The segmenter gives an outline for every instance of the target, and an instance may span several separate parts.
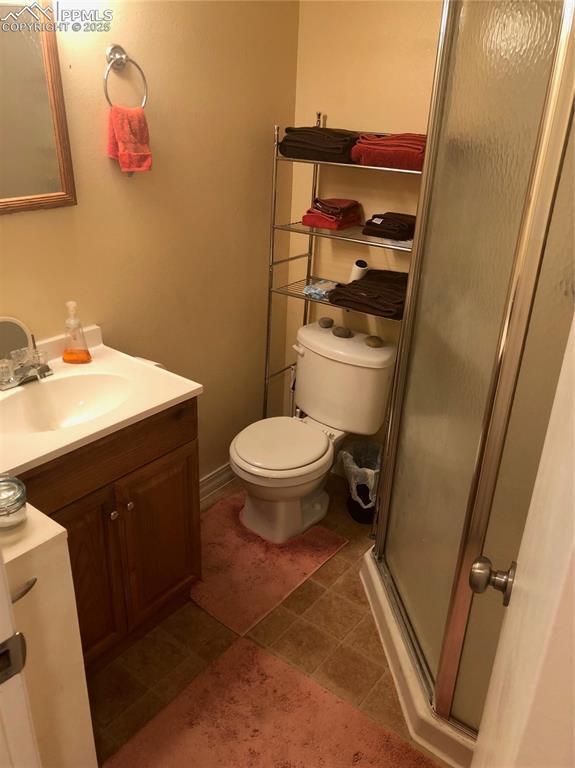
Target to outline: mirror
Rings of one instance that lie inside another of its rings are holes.
[[[6,359],[10,359],[10,352],[18,349],[29,348],[32,346],[31,334],[25,325],[15,318],[9,317],[0,317],[0,360]]]
[[[75,204],[76,199],[55,32],[51,31],[52,11],[49,6],[13,4],[0,1],[0,91],[2,102],[0,117],[0,213],[6,213]],[[39,22],[35,17],[41,13],[47,14]]]

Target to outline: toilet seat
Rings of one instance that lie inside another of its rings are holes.
[[[304,468],[282,472],[265,471],[245,464],[237,456],[231,445],[230,452],[230,464],[234,472],[242,479],[257,485],[265,485],[269,487],[286,488],[307,483],[327,474],[333,462],[333,452],[331,448],[323,458]]]
[[[324,456],[328,449],[329,441],[325,433],[310,426],[302,420],[289,417],[275,417],[254,422],[239,433],[235,439],[235,448],[238,456],[249,465],[263,469],[282,472],[311,464]]]
[[[283,482],[287,485],[293,484],[293,478],[309,481],[326,473],[333,462],[333,445],[324,432],[292,417],[276,417],[255,422],[237,435],[230,447],[230,458],[237,469],[246,474],[245,479],[253,479],[256,483],[258,477],[268,479],[270,485],[282,486]]]

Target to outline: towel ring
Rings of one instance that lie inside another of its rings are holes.
[[[131,59],[120,45],[113,44],[106,49],[106,59],[108,63],[104,75],[104,91],[106,99],[111,107],[113,106],[108,93],[108,76],[112,69],[122,70],[127,63],[134,65],[141,75],[144,86],[144,93],[141,105],[141,109],[145,107],[147,101],[148,93],[147,81],[142,69],[135,60]]]

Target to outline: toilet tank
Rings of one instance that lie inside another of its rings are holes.
[[[295,399],[296,404],[308,415],[319,422],[338,429],[359,434],[373,434],[383,425],[391,384],[396,355],[396,345],[384,341],[383,346],[369,346],[375,337],[356,332],[349,338],[342,338],[334,334],[334,328],[323,328],[317,322],[301,327],[297,334],[297,343],[294,348],[298,354]]]

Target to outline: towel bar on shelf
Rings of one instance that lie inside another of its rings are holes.
[[[147,81],[144,72],[138,63],[134,60],[130,58],[126,52],[120,45],[115,44],[110,46],[106,49],[106,60],[108,63],[104,75],[104,92],[106,99],[111,107],[113,105],[108,93],[108,77],[112,69],[122,70],[128,62],[133,64],[140,73],[144,84],[144,93],[141,105],[141,109],[145,107],[147,101],[148,93]]]

